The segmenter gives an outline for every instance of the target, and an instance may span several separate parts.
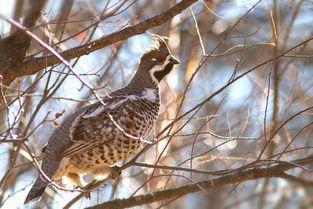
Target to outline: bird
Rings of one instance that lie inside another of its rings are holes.
[[[179,64],[179,60],[172,54],[163,36],[152,34],[153,40],[152,44],[149,48],[141,57],[136,73],[128,84],[121,88],[103,97],[99,101],[81,108],[68,115],[60,125],[52,133],[47,144],[42,151],[42,162],[40,171],[36,180],[29,192],[25,200],[24,204],[34,201],[39,201],[50,182],[66,178],[70,180],[73,185],[80,186],[84,184],[82,176],[88,174],[95,178],[104,175],[118,162],[122,160],[126,160],[131,156],[138,152],[144,141],[143,139],[148,135],[156,121],[159,113],[160,101],[159,85],[161,81],[166,75],[170,73],[175,65]]]

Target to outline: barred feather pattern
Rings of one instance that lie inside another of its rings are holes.
[[[97,175],[107,171],[106,167],[110,166],[120,160],[126,159],[135,152],[136,152],[142,143],[140,139],[145,137],[150,131],[158,115],[159,107],[159,97],[158,88],[149,89],[150,93],[145,93],[148,89],[141,89],[141,92],[132,92],[122,89],[114,94],[116,95],[110,95],[111,99],[104,100],[105,106],[100,103],[95,104],[77,118],[71,130],[71,137],[74,143],[64,152],[62,162],[60,167],[54,176],[54,180],[70,173],[85,174],[87,173]]]
[[[54,131],[45,149],[42,166],[42,171],[46,176],[39,175],[35,183],[31,189],[24,203],[39,199],[43,193],[50,180],[57,180],[66,177],[72,179],[75,185],[83,186],[79,174],[91,174],[95,176],[100,176],[108,172],[108,167],[114,165],[117,161],[125,159],[137,151],[141,144],[140,138],[144,138],[148,134],[157,118],[160,104],[158,87],[150,88],[144,88],[134,85],[129,85],[105,97],[103,101],[82,108],[71,115]]]
[[[163,38],[155,35],[152,49],[143,54],[136,73],[128,85],[121,89],[114,92],[103,98],[102,102],[98,102],[81,108],[68,116],[54,132],[51,136],[43,154],[43,158],[41,172],[38,176],[25,201],[25,203],[38,199],[42,196],[47,185],[52,181],[67,177],[75,184],[79,186],[83,186],[83,182],[80,178],[82,174],[91,174],[96,177],[106,173],[111,169],[108,169],[118,161],[126,159],[137,151],[142,143],[142,139],[144,139],[152,128],[157,118],[160,105],[158,83],[172,70],[174,65],[179,63],[177,59],[172,56]]]

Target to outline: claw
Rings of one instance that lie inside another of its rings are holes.
[[[115,179],[119,177],[120,176],[122,171],[121,170],[119,166],[114,166],[110,168],[110,177],[111,179]]]
[[[87,199],[91,199],[91,192],[89,191],[84,191],[82,192],[85,198]]]

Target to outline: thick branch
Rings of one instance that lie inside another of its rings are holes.
[[[191,184],[171,189],[164,190],[160,191],[150,194],[144,195],[140,195],[124,199],[118,199],[102,203],[94,206],[88,207],[88,209],[97,209],[104,208],[108,209],[113,208],[115,209],[120,208],[127,208],[141,205],[172,198],[176,198],[187,194],[199,191],[202,188],[208,189],[227,185],[240,183],[249,180],[261,178],[282,177],[283,172],[296,167],[308,164],[312,164],[313,160],[313,154],[311,156],[293,161],[290,163],[285,162],[281,162],[274,163],[270,166],[256,166],[252,168],[248,168],[243,170],[239,170],[230,174],[217,178],[210,180],[199,182],[196,184]]]
[[[126,39],[132,36],[144,33],[147,30],[160,25],[169,20],[175,16],[183,11],[198,0],[183,0],[168,10],[160,14],[153,17],[147,19],[133,26],[129,26],[119,31],[112,33],[101,38],[83,45],[72,48],[61,53],[60,54],[65,60],[69,60],[80,56],[89,54],[89,53],[102,48]],[[55,55],[50,55],[36,58],[33,57],[26,59],[24,63],[20,66],[16,68],[12,68],[5,71],[3,75],[4,79],[4,84],[10,84],[15,78],[27,75],[31,75],[36,73],[46,67],[62,63]]]
[[[19,29],[11,31],[15,31],[9,36],[0,40],[0,76],[2,76],[6,79],[8,72],[12,68],[18,69],[21,65],[22,66],[25,59],[26,53],[29,48],[31,44],[31,37],[26,34],[25,31],[18,28]],[[30,8],[25,17],[23,23],[26,28],[30,28],[34,26],[36,22],[40,15],[40,13],[45,4],[46,0],[33,0],[28,3]]]
[[[31,28],[35,26],[36,22],[39,17],[44,6],[46,2],[46,0],[32,0],[28,2],[29,5],[29,9],[28,14],[25,18],[23,22],[23,25],[27,28]]]

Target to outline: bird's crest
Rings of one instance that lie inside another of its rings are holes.
[[[167,45],[163,37],[156,34],[151,34],[151,35],[153,39],[152,45],[150,47],[151,52],[153,50],[154,50],[158,51],[163,49],[167,49]]]

